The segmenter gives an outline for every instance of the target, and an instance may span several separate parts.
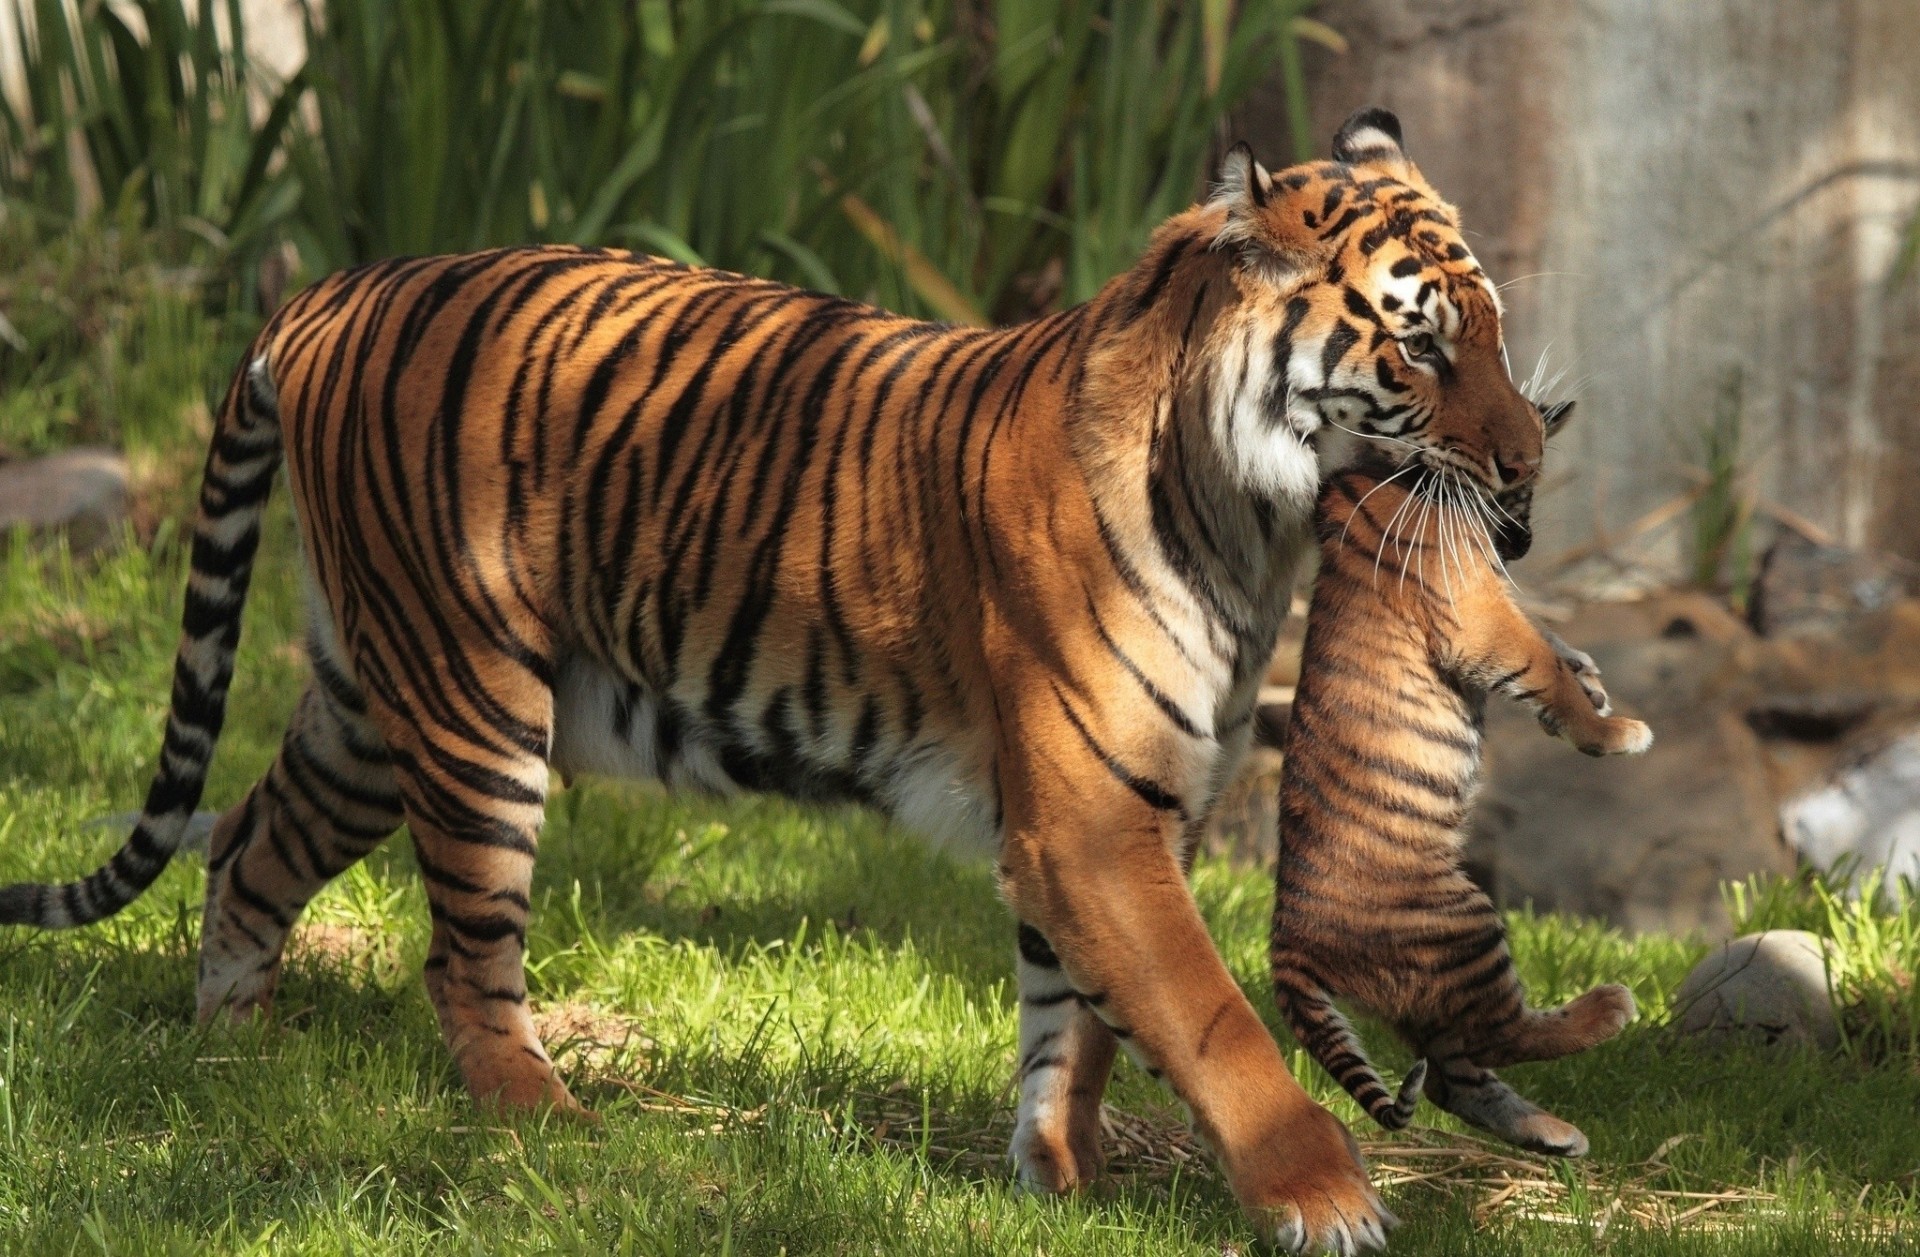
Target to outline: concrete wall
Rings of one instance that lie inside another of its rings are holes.
[[[1920,0],[1331,0],[1315,12],[1352,43],[1344,56],[1307,45],[1313,132],[1324,141],[1350,109],[1375,102],[1401,114],[1410,152],[1436,186],[1461,208],[1472,247],[1505,291],[1517,375],[1548,345],[1583,408],[1540,505],[1544,557],[1623,527],[1686,489],[1701,431],[1737,371],[1750,456],[1762,494],[1852,543],[1883,544],[1920,558],[1920,276],[1889,286],[1903,226],[1920,206]],[[1276,86],[1245,109],[1240,130],[1270,160],[1288,160],[1287,115]],[[1674,526],[1643,536],[1640,551],[1670,563],[1683,530]]]

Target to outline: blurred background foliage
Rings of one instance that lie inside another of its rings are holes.
[[[0,106],[0,193],[10,214],[54,228],[94,218],[144,229],[163,263],[186,268],[214,303],[241,300],[261,259],[292,241],[306,277],[372,258],[540,240],[618,244],[855,296],[923,315],[965,322],[1013,320],[1084,299],[1137,255],[1154,225],[1200,193],[1222,119],[1265,74],[1299,65],[1294,40],[1338,38],[1300,13],[1306,0],[636,0],[336,0],[306,9],[306,64],[283,82],[245,59],[241,0],[21,0],[16,16],[26,89]]]

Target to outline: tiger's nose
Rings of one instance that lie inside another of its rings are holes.
[[[1500,481],[1504,487],[1510,487],[1532,476],[1537,470],[1538,462],[1510,455],[1495,454],[1494,460]]]

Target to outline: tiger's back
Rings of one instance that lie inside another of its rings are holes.
[[[298,297],[263,346],[283,416],[290,483],[319,594],[350,657],[381,641],[461,659],[485,652],[521,662],[532,682],[552,687],[551,764],[562,775],[594,771],[714,790],[773,790],[803,799],[872,802],[920,829],[989,842],[995,803],[978,792],[990,754],[978,655],[980,604],[963,583],[930,579],[976,563],[975,538],[946,522],[980,511],[941,464],[988,454],[981,437],[1022,398],[1063,384],[1041,348],[1072,325],[1044,320],[1009,332],[945,328],[783,285],[617,253],[548,248],[404,262],[340,276]],[[487,733],[545,753],[544,734],[506,721]],[[979,428],[934,421],[965,388]],[[458,538],[466,553],[434,549],[428,538]]]

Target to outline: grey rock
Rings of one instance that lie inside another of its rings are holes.
[[[1769,1045],[1831,1049],[1840,1042],[1838,1022],[1830,992],[1828,971],[1833,954],[1833,943],[1807,931],[1775,930],[1735,938],[1716,948],[1693,969],[1676,994],[1673,1024],[1683,1034],[1721,1038],[1748,1037]]]
[[[0,536],[23,525],[37,532],[65,531],[73,551],[81,554],[116,540],[128,511],[129,468],[121,454],[106,448],[80,447],[37,458],[18,460],[0,465]]]

